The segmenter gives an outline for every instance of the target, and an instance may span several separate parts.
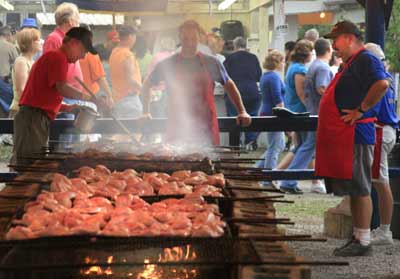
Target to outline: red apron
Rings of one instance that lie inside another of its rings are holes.
[[[376,141],[374,149],[374,158],[372,168],[372,178],[375,179],[379,179],[380,173],[381,154],[382,152],[383,132],[383,128],[384,124],[378,122],[376,126],[375,124],[376,134]]]
[[[182,64],[183,57],[179,54],[177,58],[176,84],[171,86],[171,90],[169,90],[167,134],[167,141],[172,141],[199,142],[205,144],[209,143],[215,145],[219,145],[219,129],[215,104],[214,97],[214,82],[207,69],[202,54],[198,51],[197,56],[202,66],[198,72],[188,72]]]
[[[338,82],[342,75],[348,68],[363,49],[351,57],[344,67],[342,71],[336,74],[334,78],[329,85],[325,93],[322,97],[320,102],[318,118],[317,138],[316,143],[316,152],[315,175],[323,177],[342,179],[352,179],[354,141],[356,124],[352,125],[346,123],[341,119],[341,115],[336,105],[335,98],[335,89]],[[366,118],[357,121],[357,123],[365,123],[374,122],[376,118]]]

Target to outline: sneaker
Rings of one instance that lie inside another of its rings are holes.
[[[368,256],[372,256],[372,246],[371,244],[366,246],[360,244],[359,240],[353,238],[343,246],[334,250],[333,253],[334,256],[343,257]]]
[[[260,186],[266,189],[277,190],[279,190],[279,186],[275,183],[272,181],[268,182],[262,182],[261,181]]]
[[[288,194],[295,194],[299,195],[303,194],[303,192],[300,188],[296,187],[290,187],[280,186],[280,188],[279,189],[284,192]]]
[[[391,231],[387,232],[385,232],[379,228],[377,228],[371,232],[371,244],[374,245],[393,245],[394,243],[392,236],[392,232]]]
[[[317,182],[312,182],[311,187],[311,192],[321,194],[326,194],[326,190],[325,186],[322,182],[321,180],[317,180]]]

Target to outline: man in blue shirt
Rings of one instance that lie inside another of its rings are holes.
[[[344,21],[336,24],[330,33],[323,37],[333,39],[333,47],[343,59],[344,63],[342,69],[335,77],[324,94],[320,102],[317,136],[316,157],[316,175],[326,177],[326,186],[338,195],[350,195],[350,201],[353,224],[353,238],[343,246],[334,250],[334,256],[366,256],[372,253],[370,229],[370,224],[372,212],[372,204],[370,196],[371,188],[371,170],[375,140],[374,118],[376,114],[374,107],[384,95],[388,87],[387,77],[383,65],[380,60],[364,48],[361,32],[356,25],[348,21]]]

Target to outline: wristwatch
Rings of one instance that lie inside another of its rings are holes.
[[[357,109],[360,113],[364,114],[366,111],[362,110],[360,105]]]

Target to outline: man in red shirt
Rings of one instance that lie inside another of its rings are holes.
[[[29,77],[19,103],[20,109],[14,119],[14,139],[13,162],[22,163],[30,162],[20,157],[28,157],[40,151],[41,147],[47,144],[49,133],[49,126],[52,120],[54,120],[59,111],[69,111],[77,105],[66,105],[62,103],[64,97],[88,101],[93,101],[89,95],[83,93],[68,83],[67,78],[68,67],[70,63],[75,63],[80,59],[84,57],[87,52],[95,54],[97,53],[92,45],[92,34],[89,30],[80,27],[76,27],[67,32],[62,45],[59,49],[50,51],[42,55],[39,59],[33,66]]]

